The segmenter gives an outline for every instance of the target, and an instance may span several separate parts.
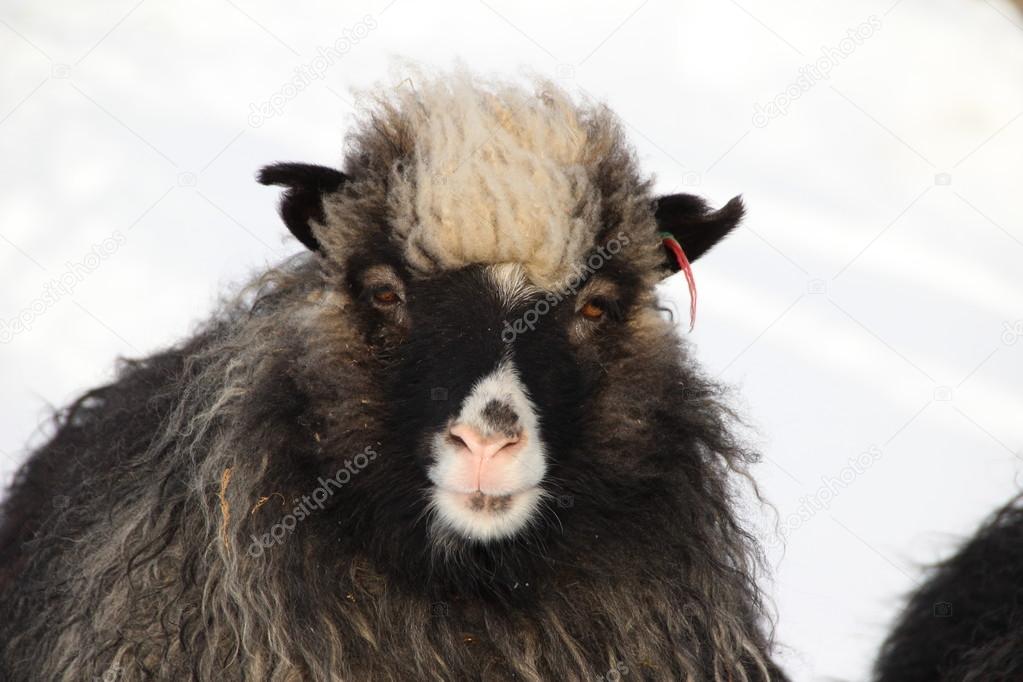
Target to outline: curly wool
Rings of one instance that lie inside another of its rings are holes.
[[[368,216],[367,204],[388,224],[388,237],[399,244],[408,266],[421,275],[476,263],[518,263],[525,268],[534,284],[555,288],[575,272],[580,261],[599,238],[607,209],[632,211],[634,202],[648,212],[647,184],[640,179],[616,118],[602,105],[579,102],[551,81],[536,80],[532,92],[514,83],[485,80],[464,70],[437,76],[418,71],[397,86],[374,91],[364,97],[361,120],[350,137],[345,171],[354,181],[348,189],[328,202],[328,225],[351,224],[352,215]],[[332,251],[345,252],[351,236],[321,226],[319,239]],[[651,255],[658,244],[647,236]]]

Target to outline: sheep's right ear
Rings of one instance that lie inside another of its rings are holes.
[[[316,251],[320,250],[320,245],[312,231],[311,220],[323,222],[325,218],[323,199],[323,195],[338,190],[347,178],[343,173],[327,167],[298,163],[278,163],[261,169],[258,175],[258,181],[264,185],[282,186],[287,188],[282,197],[279,206],[279,212],[284,222],[293,235],[304,245],[311,250]]]
[[[739,224],[745,212],[741,197],[735,197],[718,210],[712,210],[702,198],[688,194],[675,194],[658,197],[655,202],[654,211],[659,230],[672,236],[682,248],[689,262],[695,261],[721,240]],[[671,271],[678,271],[679,267],[676,260],[666,254],[666,261]]]

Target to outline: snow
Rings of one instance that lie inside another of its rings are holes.
[[[771,548],[774,599],[786,667],[796,680],[862,679],[903,595],[919,580],[921,566],[943,556],[993,508],[1012,496],[1023,461],[1023,218],[1017,194],[1023,174],[1023,15],[1000,0],[900,0],[828,3],[765,0],[608,3],[414,2],[276,3],[265,0],[27,3],[0,9],[0,131],[4,160],[0,170],[0,475],[8,479],[30,443],[40,442],[50,410],[112,374],[113,357],[142,355],[173,342],[208,312],[222,288],[298,249],[274,216],[276,192],[252,181],[258,166],[281,159],[336,164],[352,109],[349,88],[386,80],[393,55],[446,67],[458,56],[478,70],[510,73],[524,66],[605,100],[620,113],[661,191],[696,191],[718,204],[741,192],[750,208],[747,226],[695,266],[701,301],[693,340],[708,371],[736,387],[766,457],[754,472],[775,510],[751,508]],[[683,279],[666,281],[664,293],[682,311],[689,305]],[[13,334],[8,323],[21,315],[31,327]],[[285,86],[295,78],[306,85],[295,93]],[[269,100],[276,110],[254,115]]]

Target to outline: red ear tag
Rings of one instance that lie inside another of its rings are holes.
[[[690,308],[690,325],[689,332],[693,331],[695,323],[697,300],[697,291],[691,265],[682,248],[678,241],[670,233],[662,232],[661,235],[663,244],[674,256],[678,264],[679,268],[685,275],[689,290],[691,303]]]

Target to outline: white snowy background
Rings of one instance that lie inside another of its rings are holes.
[[[300,248],[274,215],[278,192],[252,180],[260,165],[284,159],[337,165],[353,106],[349,88],[387,80],[394,55],[446,68],[457,58],[482,71],[509,74],[526,67],[609,103],[622,117],[643,161],[663,191],[699,192],[717,205],[742,192],[750,212],[744,227],[695,267],[701,302],[693,341],[709,372],[736,386],[766,457],[755,471],[786,543],[770,542],[774,597],[784,664],[796,680],[863,679],[902,596],[917,584],[921,566],[945,555],[992,509],[1012,496],[1023,461],[1023,119],[1023,14],[1001,0],[898,0],[847,2],[740,0],[524,3],[499,0],[421,3],[406,0],[277,3],[269,0],[104,0],[93,2],[5,2],[0,9],[0,473],[7,480],[31,443],[40,442],[50,410],[111,376],[115,356],[141,356],[175,341],[208,313],[220,291]],[[678,276],[664,286],[680,311],[689,304]],[[341,40],[342,49],[324,70],[317,50]],[[315,67],[319,76],[297,94],[286,85]],[[257,118],[252,107],[273,100],[275,111]],[[807,67],[827,61],[830,74],[820,79]],[[768,508],[747,512],[772,520]],[[773,520],[760,523],[769,538]]]

